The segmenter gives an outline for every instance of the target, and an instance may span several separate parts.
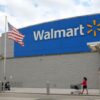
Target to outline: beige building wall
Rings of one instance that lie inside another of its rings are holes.
[[[49,81],[50,83],[50,87],[55,88],[70,88],[70,85],[73,84],[77,84],[81,82],[83,77],[86,76],[88,79],[88,87],[91,88],[99,88],[99,80],[98,69],[100,66],[100,54],[96,53],[82,53],[68,54],[58,55],[46,56],[30,57],[14,58],[13,55],[14,49],[14,45],[13,41],[7,39],[7,53],[6,70],[6,74],[7,80],[11,81],[12,82],[12,86],[19,87],[27,87],[38,88],[42,88],[46,87],[46,82]],[[0,62],[0,80],[3,80],[3,59],[1,59]],[[1,45],[0,50],[0,54],[3,55],[4,53],[4,46],[3,44],[4,40],[4,36],[1,38],[0,39],[1,43],[0,44]]]

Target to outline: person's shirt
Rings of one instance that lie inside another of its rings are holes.
[[[83,80],[83,83],[82,81],[81,85],[86,86],[87,86],[87,81],[85,80]]]

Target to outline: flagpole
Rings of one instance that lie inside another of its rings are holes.
[[[4,86],[5,86],[6,78],[6,55],[7,57],[6,52],[7,40],[7,35],[6,37],[7,33],[7,16],[5,16],[5,28],[4,41]],[[3,88],[5,91],[5,87],[4,87]]]

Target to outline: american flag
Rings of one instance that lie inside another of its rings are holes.
[[[16,28],[9,23],[8,24],[8,38],[13,40],[18,43],[22,46],[24,46],[24,41],[23,43],[24,35],[23,34],[19,32]]]

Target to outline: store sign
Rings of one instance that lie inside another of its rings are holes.
[[[38,31],[40,30],[36,31],[33,32],[34,38],[35,41],[42,40],[48,40],[53,39],[62,38],[69,37],[78,36],[77,32],[78,34],[78,30],[80,35],[84,35],[83,31],[84,27],[81,25],[79,25],[79,26],[75,28],[71,28],[58,30],[56,30],[52,29],[54,28],[50,29],[50,31],[44,31],[46,30]]]
[[[76,18],[64,19],[50,22],[37,25],[27,27],[19,30],[21,33],[25,35],[24,41],[25,45],[26,46],[22,47],[16,43],[15,42],[14,49],[14,55],[15,57],[28,56],[46,55],[57,54],[71,53],[82,52],[89,52],[90,50],[87,45],[87,42],[91,42],[100,41],[100,14],[95,14],[97,15],[92,15],[77,17]]]

